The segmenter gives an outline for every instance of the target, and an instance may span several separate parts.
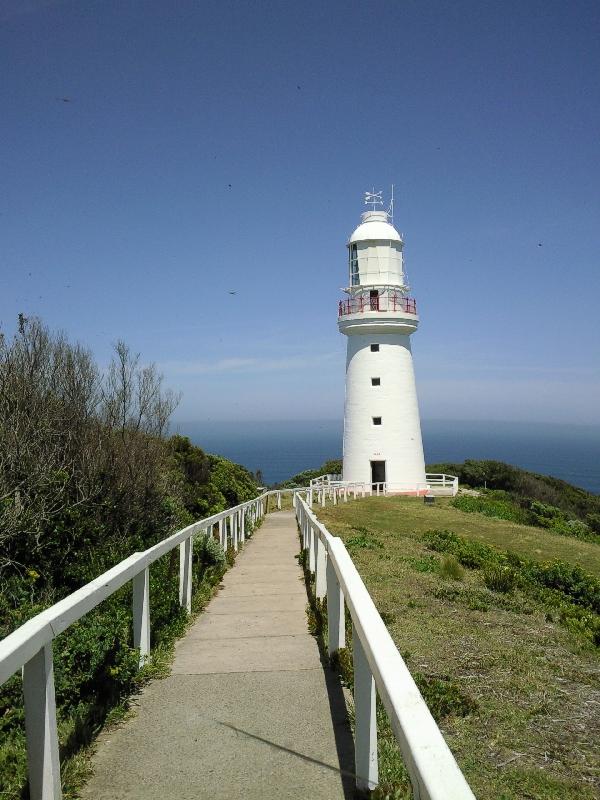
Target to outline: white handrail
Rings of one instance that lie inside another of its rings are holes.
[[[281,494],[292,493],[292,506],[296,507],[300,491],[308,495],[309,489],[269,490],[255,498],[192,524],[144,551],[135,553],[98,577],[31,619],[0,641],[0,686],[22,666],[29,781],[31,800],[61,800],[61,787],[53,671],[52,640],[129,581],[133,580],[133,611],[134,645],[140,649],[140,666],[147,660],[150,649],[150,605],[148,573],[150,565],[176,547],[180,548],[179,599],[182,606],[191,611],[191,574],[192,540],[201,531],[208,533],[218,524],[220,543],[226,550],[229,542],[236,551],[245,538],[247,522],[256,523],[265,515],[269,497],[275,496],[277,509],[281,508]]]
[[[458,477],[441,473],[426,473],[424,482],[406,483],[392,482],[354,482],[344,481],[340,475],[323,475],[310,480],[310,488],[315,490],[336,488],[356,489],[363,496],[367,495],[386,496],[391,494],[422,495],[429,493],[447,494],[456,495],[458,491]]]
[[[331,535],[303,499],[299,498],[296,503],[296,515],[304,546],[308,553],[308,568],[315,576],[315,593],[318,599],[327,598],[328,630],[328,647],[330,656],[345,645],[344,603],[349,609],[353,626],[354,694],[355,707],[355,758],[357,787],[362,790],[374,788],[378,782],[375,692],[376,689],[386,710],[411,779],[414,800],[474,800],[474,795],[466,781],[376,608],[342,540]]]

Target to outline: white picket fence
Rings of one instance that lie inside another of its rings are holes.
[[[474,800],[474,796],[455,760],[375,606],[342,540],[331,535],[310,508],[311,494],[309,490],[306,501],[298,495],[295,503],[297,519],[304,548],[308,553],[308,568],[315,577],[315,595],[320,600],[327,599],[328,647],[330,656],[345,646],[345,607],[351,615],[354,680],[355,734],[355,763],[357,788],[364,790],[373,789],[378,782],[376,699],[378,693],[387,713],[411,780],[415,800]]]
[[[78,590],[34,617],[0,642],[0,686],[22,667],[29,782],[31,800],[61,800],[61,785],[53,665],[53,641],[57,636],[128,582],[133,581],[133,645],[139,649],[140,666],[147,660],[150,650],[150,608],[149,569],[151,564],[178,546],[180,550],[179,599],[181,606],[191,611],[193,537],[218,530],[220,542],[225,550],[230,544],[236,550],[245,539],[247,522],[255,524],[263,517],[270,497],[274,497],[277,508],[281,508],[282,492],[293,492],[293,504],[296,497],[296,490],[276,490],[263,493],[257,498],[189,525],[144,552],[135,553]]]

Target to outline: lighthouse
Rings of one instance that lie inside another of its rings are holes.
[[[427,491],[421,431],[410,338],[420,325],[415,300],[411,298],[403,263],[403,239],[393,225],[393,200],[387,212],[383,210],[381,192],[365,194],[365,203],[373,207],[363,213],[361,221],[348,240],[348,286],[343,290],[348,297],[338,303],[338,328],[347,338],[343,457],[343,480],[368,486],[383,485],[389,493],[420,494]]]

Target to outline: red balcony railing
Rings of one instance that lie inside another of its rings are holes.
[[[394,295],[383,295],[374,297],[362,296],[339,301],[338,316],[340,317],[352,314],[370,312],[385,312],[389,313],[398,312],[402,312],[417,315],[416,303],[415,299],[393,294]]]

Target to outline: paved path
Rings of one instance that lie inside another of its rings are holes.
[[[292,511],[269,514],[252,539],[248,540],[233,569],[226,574],[222,589],[178,644],[170,678],[151,682],[137,699],[137,713],[119,727],[101,735],[94,760],[94,774],[82,795],[90,800],[235,800],[239,798],[329,800],[352,796],[352,744],[339,683],[321,663],[318,646],[306,627],[306,590],[294,555],[298,552],[297,529]]]

